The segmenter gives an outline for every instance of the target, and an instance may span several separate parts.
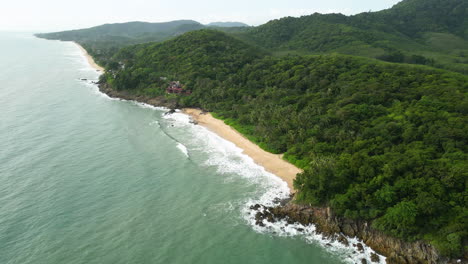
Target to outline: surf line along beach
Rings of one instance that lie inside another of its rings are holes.
[[[74,44],[77,45],[80,50],[81,50],[82,54],[86,57],[88,64],[98,71],[103,72],[105,71],[105,69],[97,64],[94,60],[92,56],[79,44],[78,43],[73,41]]]
[[[187,114],[199,124],[205,127],[222,138],[233,143],[238,147],[243,150],[243,153],[252,158],[255,163],[263,167],[267,171],[275,175],[285,181],[292,192],[293,192],[293,181],[298,173],[303,171],[290,163],[282,159],[281,155],[270,153],[262,149],[257,145],[249,140],[236,130],[230,126],[225,124],[222,120],[214,118],[210,113],[206,113],[199,109],[187,108],[183,109],[183,113]],[[74,42],[80,49],[90,65],[95,69],[104,73],[104,68],[98,65],[82,46],[75,42]]]
[[[283,180],[287,182],[289,188],[293,192],[293,181],[298,173],[303,171],[290,163],[282,159],[281,155],[271,153],[264,150],[254,143],[249,140],[235,129],[225,124],[222,120],[214,118],[210,113],[204,112],[199,109],[187,108],[182,111],[191,116],[199,124],[205,127],[219,136],[233,143],[238,147],[242,149],[244,154],[253,159],[255,163],[263,167],[267,171],[279,177]]]

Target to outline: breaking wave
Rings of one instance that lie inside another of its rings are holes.
[[[177,143],[177,147],[186,157],[190,157],[189,156],[188,150],[186,146],[180,143]]]

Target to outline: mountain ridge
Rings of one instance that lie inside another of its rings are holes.
[[[245,23],[239,22],[212,22],[208,24],[207,25],[207,26],[218,27],[249,27],[249,25]]]
[[[260,26],[252,28],[239,34],[242,39],[256,45],[282,53],[319,54],[335,52],[381,59],[392,62],[423,64],[452,70],[468,74],[468,60],[460,59],[458,55],[468,52],[468,7],[468,1],[450,0],[445,1],[437,0],[405,0],[388,9],[375,12],[366,12],[351,16],[347,16],[340,14],[321,14],[317,13],[299,18],[288,17],[274,20]],[[434,33],[444,33],[437,38],[448,39],[461,38],[458,49],[447,51],[432,43],[430,39],[434,37]],[[464,28],[466,32],[462,34],[460,28]],[[447,30],[452,27],[456,28],[453,30]]]
[[[468,74],[468,6],[467,0],[404,0],[387,9],[374,12],[366,12],[350,16],[339,14],[322,14],[316,13],[298,18],[288,17],[272,20],[262,25],[254,27],[231,27],[238,23],[224,22],[217,25],[226,25],[229,27],[213,27],[219,30],[226,32],[252,45],[267,49],[279,56],[290,54],[317,54],[338,53],[368,57],[391,62],[427,65]],[[43,38],[78,41],[102,64],[106,64],[106,60],[123,47],[146,42],[161,42],[185,33],[209,27],[192,20],[181,20],[163,23],[129,22],[132,24],[111,24],[80,30],[41,34],[36,35]],[[118,26],[122,29],[120,34],[113,33]],[[442,43],[450,43],[450,47]]]

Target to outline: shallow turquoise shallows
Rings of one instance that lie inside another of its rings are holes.
[[[294,232],[266,231],[253,226],[248,207],[258,201],[286,195],[285,184],[256,165],[237,148],[203,128],[189,123],[187,117],[181,113],[164,117],[164,109],[157,109],[132,102],[113,100],[101,94],[90,81],[98,79],[99,74],[89,66],[77,47],[72,43],[37,39],[30,34],[0,33],[0,264],[62,264],[174,263],[339,263],[352,261],[340,250],[334,251],[304,235],[293,236]]]

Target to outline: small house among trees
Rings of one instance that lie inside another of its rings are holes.
[[[167,88],[166,91],[169,94],[184,94],[188,95],[191,94],[191,91],[187,90],[185,90],[179,81],[172,81]]]

